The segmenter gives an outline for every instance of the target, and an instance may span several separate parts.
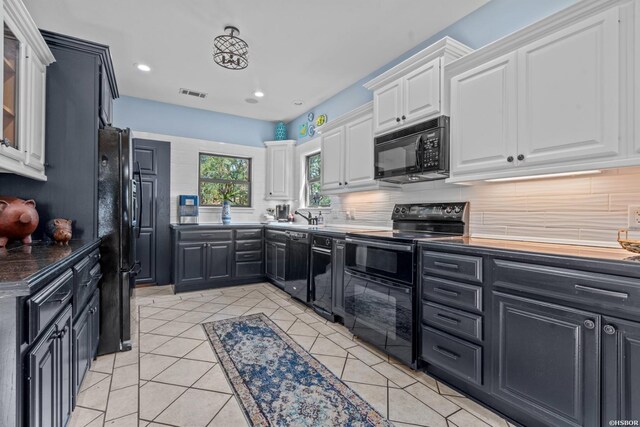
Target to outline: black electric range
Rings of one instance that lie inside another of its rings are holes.
[[[391,355],[410,365],[415,365],[415,322],[414,313],[416,289],[416,241],[431,237],[464,236],[468,231],[468,203],[464,202],[449,203],[398,204],[392,211],[393,231],[362,231],[346,233],[344,286],[345,298],[345,325],[353,333]]]

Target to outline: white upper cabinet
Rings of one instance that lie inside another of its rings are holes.
[[[374,190],[382,188],[396,188],[400,186],[374,180],[374,141],[373,132],[374,120],[372,103],[368,103],[332,121],[321,128],[321,163],[322,167],[321,182],[321,189],[323,194],[333,194],[362,191]]]
[[[3,84],[0,88],[0,96],[3,102],[3,113],[0,119],[2,134],[0,141],[0,172],[17,174],[42,181],[46,180],[45,169],[45,125],[46,67],[55,60],[38,29],[20,0],[4,0],[2,10],[4,42],[0,46],[0,51],[3,57]]]
[[[403,107],[401,119],[405,124],[415,123],[424,118],[437,115],[440,111],[441,95],[440,91],[441,83],[441,58],[436,58],[408,74],[402,79],[403,83]]]
[[[293,187],[292,183],[293,177],[293,152],[296,141],[290,140],[285,141],[271,141],[265,142],[267,149],[267,157],[266,174],[267,172],[265,199],[270,200],[293,200]]]
[[[634,34],[634,73],[632,73],[633,79],[632,83],[635,88],[634,92],[635,106],[635,112],[634,129],[630,130],[633,136],[632,138],[634,142],[632,149],[632,156],[636,157],[640,157],[640,1],[634,1],[634,7],[636,27]]]
[[[373,116],[371,113],[354,120],[346,124],[344,128],[346,140],[344,151],[345,159],[345,185],[351,188],[368,185],[374,182],[374,169]]]
[[[423,120],[443,114],[448,115],[448,102],[443,97],[443,65],[465,55],[472,51],[468,47],[448,37],[446,37],[430,46],[365,84],[366,89],[373,90],[374,107],[373,112],[374,135],[378,135],[397,130]]]
[[[401,79],[390,83],[386,86],[374,92],[373,99],[374,99],[375,123],[375,127],[376,133],[383,133],[389,130],[396,128],[401,121],[402,111],[403,106],[402,97],[403,86]]]
[[[497,41],[445,67],[445,77],[451,97],[451,171],[448,183],[612,168],[640,164],[640,144],[634,136],[630,122],[634,93],[629,84],[640,85],[640,79],[634,69],[634,61],[640,67],[640,6],[622,0],[605,2],[587,1],[581,2],[511,35]],[[640,88],[635,95],[640,100]]]
[[[323,132],[321,140],[321,165],[322,169],[321,178],[321,187],[323,191],[328,190],[333,190],[338,189],[344,185],[344,127],[339,127],[325,133]]]
[[[459,173],[501,170],[514,167],[516,163],[514,158],[517,150],[516,137],[517,125],[515,112],[516,102],[516,58],[515,53],[496,59],[454,77],[451,83],[451,114],[453,118],[451,122],[451,140],[457,142],[451,146],[451,167]]]
[[[612,9],[551,34],[518,50],[519,85],[518,122],[518,156],[524,157],[523,164],[546,164],[592,158],[606,158],[620,154],[619,129],[619,10]]]

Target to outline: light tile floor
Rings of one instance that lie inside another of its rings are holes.
[[[226,427],[247,426],[246,421],[199,323],[263,312],[289,335],[397,426],[464,427],[511,427],[507,421],[423,373],[414,371],[352,336],[343,326],[326,321],[302,304],[289,298],[287,294],[268,283],[255,284],[173,295],[170,286],[136,289],[132,304],[133,351],[102,356],[94,362],[83,383],[70,427],[99,426],[150,426]]]

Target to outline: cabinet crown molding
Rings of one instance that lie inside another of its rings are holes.
[[[4,0],[4,10],[7,15],[19,25],[21,31],[23,32],[28,44],[41,61],[43,65],[47,66],[56,60],[40,33],[36,24],[33,20],[23,2],[19,0]]]
[[[417,53],[390,69],[381,74],[363,85],[366,89],[375,90],[380,88],[391,82],[396,80],[409,72],[438,57],[447,55],[451,58],[456,59],[465,56],[474,50],[451,37],[447,36],[438,41]]]
[[[275,141],[264,141],[264,145],[267,147],[276,146],[294,146],[296,142],[295,140],[279,140]]]
[[[459,59],[445,65],[445,81],[462,72],[493,59],[514,51],[519,48],[542,38],[572,24],[611,8],[623,4],[630,3],[630,0],[582,0],[541,20],[478,49]]]
[[[359,117],[364,115],[373,113],[373,101],[370,101],[357,108],[351,111],[346,113],[334,120],[329,122],[323,126],[316,129],[318,134],[322,134],[329,130],[331,130],[344,125]]]

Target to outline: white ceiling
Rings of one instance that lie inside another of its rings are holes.
[[[480,0],[203,0],[23,0],[37,25],[41,28],[110,45],[120,94],[266,120],[290,120],[342,90],[487,2]],[[212,38],[223,33],[224,25],[236,25],[249,45],[249,67],[242,71],[225,70],[212,61]],[[179,87],[208,92],[207,99],[198,99],[178,94]],[[257,105],[244,102],[257,88],[266,94]],[[146,63],[153,69],[148,74],[134,68],[134,63]],[[303,99],[304,107],[293,106],[293,99]]]

